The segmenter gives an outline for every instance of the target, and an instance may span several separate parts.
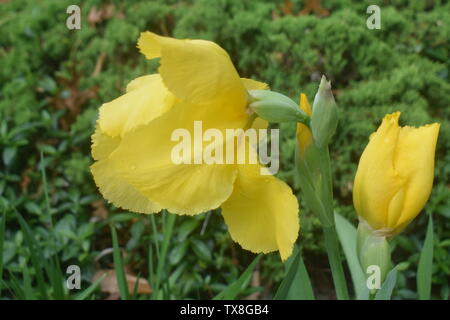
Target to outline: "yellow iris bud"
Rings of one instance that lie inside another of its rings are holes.
[[[308,147],[312,142],[312,134],[310,128],[306,125],[302,123],[298,123],[297,126],[297,141],[299,150],[301,154],[302,155],[303,155]],[[312,110],[307,98],[305,94],[302,93],[300,96],[300,109],[309,116],[313,115],[312,114]]]
[[[386,115],[377,131],[371,135],[370,140],[361,157],[354,182],[353,193],[353,200],[355,208],[361,220],[371,228],[379,236],[391,237],[402,231],[419,213],[423,208],[430,195],[433,183],[435,150],[440,126],[437,122],[417,128],[406,126],[401,128],[398,124],[400,112]]]

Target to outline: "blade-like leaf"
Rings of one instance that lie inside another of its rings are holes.
[[[154,287],[154,291],[151,297],[157,299],[162,299],[162,293],[160,290],[161,285],[164,271],[166,270],[166,262],[167,254],[170,242],[172,235],[174,225],[176,218],[176,214],[170,214],[165,210],[162,216],[163,226],[163,239],[162,244],[160,250],[160,255],[158,258],[158,260],[156,272],[155,283],[151,283]]]
[[[356,296],[356,300],[369,300],[370,298],[370,291],[366,284],[360,291],[359,295]]]
[[[299,269],[300,261],[301,257],[300,254],[300,250],[296,250],[292,256],[291,255],[292,262],[287,270],[286,276],[285,277],[282,281],[274,297],[274,300],[286,300],[288,296],[291,287],[294,282],[295,277],[297,272]]]
[[[29,296],[27,296],[27,294],[23,289],[17,278],[16,278],[12,272],[9,272],[9,276],[10,280],[9,285],[16,299],[21,300],[29,300],[33,298]]]
[[[359,260],[357,254],[357,250],[356,243],[357,235],[356,228],[346,219],[339,214],[335,213],[336,230],[337,230],[339,240],[343,248],[344,252],[350,272],[355,292],[357,297],[363,297],[365,296],[364,292],[366,288],[365,275],[360,265]]]
[[[47,268],[47,260],[43,257],[42,252],[39,247],[35,243],[33,235],[29,226],[20,214],[16,210],[15,213],[18,217],[19,223],[24,234],[24,237],[28,247],[32,264],[35,270],[36,278],[39,290],[41,294],[41,299],[48,299],[47,289],[47,285],[44,279],[44,275],[42,267]]]
[[[433,244],[434,240],[433,227],[433,222],[431,214],[429,220],[426,236],[423,247],[421,252],[420,257],[417,274],[417,281],[418,295],[420,300],[429,300],[431,291],[432,272],[433,266]]]
[[[117,234],[115,228],[111,224],[111,228],[113,247],[113,256],[116,276],[120,294],[122,300],[128,300],[129,296],[127,284],[121,255],[120,250],[118,243]]]
[[[87,288],[74,297],[74,300],[84,300],[88,298],[97,288],[102,281],[106,276],[107,274],[105,273],[102,275],[93,283]]]
[[[245,289],[249,282],[251,278],[252,273],[262,255],[258,255],[247,268],[237,280],[217,295],[212,300],[231,300],[235,299],[240,292]]]
[[[0,223],[0,297],[1,295],[2,286],[3,272],[3,247],[5,231],[5,227],[6,215],[5,211],[4,211],[1,218]]]
[[[64,290],[63,285],[64,281],[59,262],[58,258],[54,255],[48,262],[46,270],[51,284],[53,288],[53,298],[58,300],[62,300],[65,299]]]
[[[394,288],[397,280],[397,269],[393,268],[388,274],[385,281],[381,287],[381,289],[376,293],[375,300],[390,300]]]
[[[138,290],[140,277],[140,272],[136,277],[136,281],[135,281],[133,289],[132,298],[133,300],[137,299]]]
[[[293,283],[290,288],[287,297],[288,300],[315,300],[314,293],[308,273],[304,263],[300,255],[298,268]],[[293,259],[288,259],[286,266],[287,271],[293,262]],[[293,252],[295,253],[299,250],[296,245]]]

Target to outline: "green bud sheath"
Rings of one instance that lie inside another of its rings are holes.
[[[357,247],[358,257],[362,268],[367,277],[371,275],[373,271],[374,273],[379,271],[380,281],[381,285],[392,267],[390,253],[390,248],[385,236],[376,235],[365,223],[359,223],[357,231]],[[376,270],[373,268],[380,268]]]
[[[249,107],[260,117],[270,122],[278,123],[285,122],[300,122],[309,125],[309,118],[303,110],[301,110],[297,104],[289,98],[279,93],[267,90],[249,90],[250,98],[250,102]]]
[[[316,144],[319,148],[323,148],[328,144],[336,129],[338,121],[337,107],[331,90],[331,86],[324,76],[322,76],[318,91],[315,96],[312,113],[311,122],[311,130]]]

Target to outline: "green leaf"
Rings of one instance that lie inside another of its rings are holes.
[[[35,238],[34,240],[33,234],[30,228],[26,222],[20,214],[16,210],[15,212],[17,216],[26,240],[30,254],[31,261],[35,271],[38,288],[41,294],[41,299],[48,299],[47,290],[48,285],[46,283],[44,279],[43,266],[47,269],[47,260],[44,258],[40,249],[35,243]]]
[[[105,273],[102,275],[93,283],[87,288],[74,297],[74,300],[84,300],[88,298],[97,288],[98,286],[105,277],[107,274]]]
[[[195,253],[199,259],[200,260],[202,260],[206,262],[210,262],[212,258],[211,252],[208,246],[203,242],[199,240],[192,240],[191,245],[192,243],[192,248]]]
[[[117,234],[115,228],[111,224],[111,228],[113,247],[113,254],[115,271],[120,294],[122,300],[128,300],[129,297],[128,288],[125,275],[120,249],[118,243]]]
[[[4,210],[3,212],[0,223],[0,297],[1,295],[3,274],[3,247],[5,231],[6,214]]]
[[[366,296],[364,292],[366,288],[366,278],[358,259],[356,242],[357,238],[357,234],[356,229],[350,222],[339,214],[335,213],[335,218],[336,228],[338,235],[339,240],[343,248],[347,263],[349,268],[355,292],[357,297],[362,297]]]
[[[6,166],[9,166],[12,162],[13,161],[17,151],[18,150],[14,147],[8,147],[4,149],[3,154],[3,161]]]
[[[290,288],[287,297],[288,300],[315,300],[314,293],[308,273],[306,268],[302,259],[300,258],[299,262],[298,269],[294,278],[293,284]],[[288,271],[293,262],[292,258],[287,260],[286,268]],[[294,253],[299,250],[297,246],[294,247]]]
[[[367,286],[366,284],[362,289],[360,289],[359,293],[356,297],[356,300],[369,300],[370,296],[370,291]]]
[[[182,260],[185,255],[188,248],[190,244],[190,242],[186,240],[186,241],[183,242],[179,244],[172,249],[171,250],[169,256],[169,260],[172,265],[176,265]]]
[[[132,299],[135,300],[137,299],[139,283],[140,277],[140,273],[136,276],[136,280],[133,288]]]
[[[433,226],[433,222],[432,217],[430,214],[426,237],[424,243],[420,256],[417,274],[417,286],[419,298],[421,300],[429,300],[430,298],[433,267],[433,243],[434,239]]]
[[[246,288],[251,278],[252,273],[262,255],[258,255],[236,281],[221,292],[212,299],[215,300],[230,300],[235,299],[240,292]]]
[[[32,298],[33,297],[27,296],[27,293],[23,290],[22,286],[12,272],[9,272],[9,274],[10,280],[9,285],[15,296],[17,300],[31,300]]]
[[[45,166],[45,158],[42,151],[41,150],[40,157],[40,165],[41,169],[42,181],[44,191],[45,201],[47,211],[46,213],[48,221],[51,225],[53,225],[52,214],[50,204],[48,188]]]
[[[375,300],[390,300],[394,288],[397,280],[397,272],[398,272],[396,268],[394,268],[388,273],[387,277],[380,290],[376,293]]]
[[[291,288],[294,284],[297,285],[302,286],[303,289],[301,295],[303,297],[298,299],[314,299],[313,293],[307,272],[300,254],[300,250],[295,246],[294,253],[290,258],[286,264],[287,266],[287,270],[286,275],[276,293],[273,300],[284,300],[288,299],[290,293],[293,294],[294,290],[293,288],[291,292]],[[300,278],[296,278],[298,273]],[[296,279],[301,279],[297,283]]]
[[[163,238],[160,254],[157,265],[156,276],[155,282],[154,289],[152,296],[157,299],[161,298],[160,291],[160,286],[162,282],[163,272],[165,269],[167,253],[172,235],[174,223],[175,223],[176,215],[174,214],[170,214],[166,212],[161,216],[165,221],[164,225]]]
[[[63,285],[64,281],[57,256],[53,256],[50,260],[47,265],[46,271],[53,289],[53,294],[52,299],[62,300],[65,298]]]

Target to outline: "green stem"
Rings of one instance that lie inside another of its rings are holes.
[[[338,242],[337,233],[334,225],[332,226],[323,228],[325,240],[325,245],[326,247],[330,265],[332,271],[332,275],[337,297],[340,300],[349,300],[348,290],[344,273],[342,263],[340,256],[340,251]]]
[[[161,248],[161,252],[159,260],[157,265],[156,278],[156,283],[154,291],[154,295],[158,300],[160,297],[160,289],[161,279],[166,262],[166,259],[170,241],[172,234],[174,224],[176,217],[176,215],[165,212],[163,216],[163,222],[167,217],[167,221],[165,221],[164,225],[163,238],[163,242]]]
[[[341,259],[338,237],[335,227],[333,201],[332,177],[331,170],[331,164],[328,145],[320,150],[320,164],[323,182],[322,185],[322,201],[326,211],[327,211],[327,215],[332,222],[331,226],[323,225],[324,234],[326,247],[330,265],[332,272],[333,281],[336,289],[336,295],[339,300],[349,300],[348,290],[345,277]]]
[[[296,165],[299,176],[301,188],[310,208],[320,219],[324,233],[326,248],[332,273],[333,281],[335,286],[337,298],[341,300],[345,300],[349,298],[347,285],[340,256],[340,251],[337,234],[335,227],[333,201],[331,166],[328,147],[318,149],[312,144],[306,156],[301,157],[297,149],[296,154]],[[320,172],[317,176],[312,174],[318,170]]]

